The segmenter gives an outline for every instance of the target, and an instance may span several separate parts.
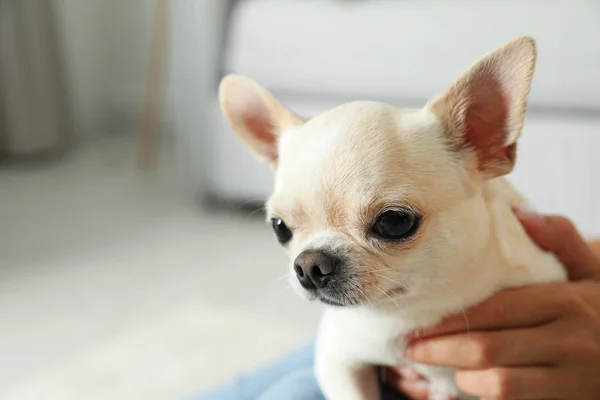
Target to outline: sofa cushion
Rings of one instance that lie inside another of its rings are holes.
[[[483,2],[460,0],[417,1],[413,0],[330,1],[308,0],[248,0],[240,2],[232,17],[225,67],[228,71],[245,74],[278,92],[345,98],[412,99],[419,103],[445,88],[471,63],[490,50],[519,35],[533,35],[538,41],[538,64],[530,101],[531,106],[600,109],[600,47],[596,43],[600,35],[600,5],[582,0],[544,1],[529,0],[515,1],[490,0]]]

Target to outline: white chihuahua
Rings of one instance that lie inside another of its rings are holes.
[[[504,288],[566,279],[565,271],[554,256],[541,250],[531,241],[513,213],[513,209],[530,207],[502,177],[514,168],[517,140],[522,130],[536,57],[535,40],[522,36],[493,51],[471,66],[448,90],[419,110],[402,110],[386,104],[362,101],[345,104],[306,120],[279,104],[269,92],[251,80],[233,74],[222,79],[219,102],[233,129],[256,156],[274,167],[275,187],[266,207],[278,239],[291,255],[290,282],[305,298],[326,304],[316,344],[316,376],[326,398],[333,400],[371,400],[380,398],[376,366],[404,365],[405,334],[436,325],[445,317],[471,307]],[[427,379],[432,398],[468,397],[455,386],[452,368],[410,364]]]

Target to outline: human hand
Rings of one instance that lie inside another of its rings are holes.
[[[455,379],[461,391],[486,399],[565,399],[600,399],[600,259],[584,241],[570,222],[562,217],[546,217],[525,213],[517,213],[524,227],[539,246],[556,254],[567,269],[572,282],[554,283],[506,290],[467,312],[469,327],[462,316],[451,317],[435,328],[419,334],[419,340],[413,341],[409,347],[409,357],[415,362],[451,366],[458,369]],[[402,368],[388,370],[388,382],[416,400],[427,399],[427,390],[416,373]]]

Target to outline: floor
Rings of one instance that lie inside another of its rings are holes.
[[[286,259],[260,215],[251,216],[243,212],[203,210],[194,193],[181,182],[177,159],[167,142],[157,172],[140,172],[135,165],[135,141],[127,135],[117,135],[82,146],[62,160],[31,166],[0,166],[0,398],[6,400],[43,399],[128,399],[178,399],[220,383],[234,375],[272,360],[312,336],[318,319],[318,306],[302,302],[288,287],[284,277]]]

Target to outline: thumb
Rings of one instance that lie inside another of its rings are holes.
[[[592,251],[580,234],[575,226],[569,219],[559,216],[547,216],[525,211],[517,210],[515,213],[531,238],[543,249],[555,254],[567,270],[570,280],[578,280],[596,278],[600,277],[600,260]]]

